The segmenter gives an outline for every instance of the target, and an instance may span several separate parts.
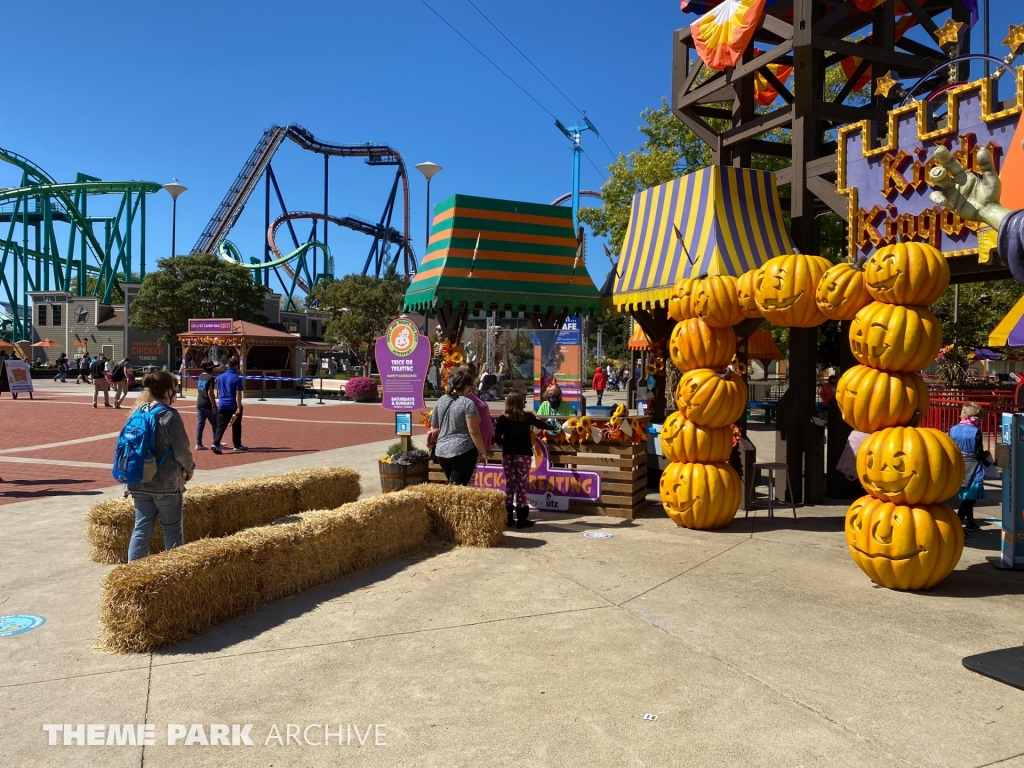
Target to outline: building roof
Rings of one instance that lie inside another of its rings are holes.
[[[636,194],[620,257],[614,272],[603,289],[607,306],[621,312],[667,306],[674,284],[681,278],[725,274],[736,276],[760,266],[773,257],[792,252],[793,244],[786,228],[773,173],[723,166],[711,166]]]
[[[430,240],[419,269],[406,294],[404,305],[405,311],[423,311],[448,304],[457,308],[464,302],[470,310],[476,308],[534,312],[567,311],[571,314],[598,311],[601,303],[600,295],[589,274],[582,258],[577,258],[578,247],[570,209],[556,206],[460,195],[454,195],[435,206]]]
[[[785,357],[779,348],[774,338],[768,330],[762,329],[754,332],[749,338],[747,342],[747,354],[749,359],[764,360],[781,360]]]
[[[634,351],[647,351],[650,347],[650,343],[648,338],[638,323],[634,323],[634,327],[633,332],[627,344],[627,349]]]
[[[183,341],[218,340],[223,341],[227,345],[244,340],[252,341],[260,339],[265,340],[272,340],[282,342],[287,341],[299,343],[300,339],[295,335],[263,326],[252,322],[237,320],[233,320],[231,333],[183,333],[178,335],[179,340]]]
[[[106,316],[96,324],[98,328],[123,328],[124,324],[124,319],[125,309],[115,309],[112,313]]]

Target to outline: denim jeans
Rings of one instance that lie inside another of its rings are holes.
[[[183,497],[180,491],[174,494],[156,495],[135,491],[133,495],[135,503],[135,524],[129,547],[128,558],[129,562],[148,556],[150,552],[150,542],[157,517],[159,516],[163,532],[165,551],[184,544],[182,521]]]
[[[209,421],[211,428],[211,433],[216,432],[216,416],[212,408],[201,408],[197,407],[196,411],[197,415],[197,422],[195,440],[196,446],[203,445],[203,439],[205,428],[205,424]]]

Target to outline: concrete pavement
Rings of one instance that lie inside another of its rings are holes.
[[[637,522],[543,514],[544,522],[527,532],[509,534],[509,546],[492,550],[462,549],[398,560],[263,609],[159,654],[119,657],[93,649],[100,585],[109,568],[86,560],[85,501],[73,498],[30,500],[0,507],[0,614],[32,613],[47,617],[42,628],[0,639],[0,765],[22,766],[566,766],[982,766],[1024,766],[1024,693],[966,671],[963,656],[1022,644],[1024,577],[995,570],[984,560],[999,546],[994,526],[971,537],[956,572],[929,593],[905,594],[874,587],[853,563],[842,539],[844,505],[801,508],[796,522],[782,514],[769,526],[762,511],[717,533],[680,530],[656,508]],[[376,460],[385,442],[208,471],[195,481],[210,482],[322,463],[350,466],[363,472],[365,492],[378,492]],[[62,746],[48,746],[43,724],[153,724],[153,746]],[[168,727],[176,725],[249,725],[250,747],[168,746]],[[326,722],[344,745],[318,746]],[[583,532],[611,532],[611,539],[584,538]],[[300,727],[290,745],[284,743],[289,724]]]

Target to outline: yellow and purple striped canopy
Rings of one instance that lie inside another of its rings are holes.
[[[1012,346],[1017,347],[1024,346],[1024,298],[1021,298],[993,330],[989,335],[988,344],[994,347]]]
[[[620,312],[666,306],[675,282],[684,277],[727,274],[736,276],[762,265],[772,257],[793,252],[793,244],[786,229],[773,173],[769,172],[723,166],[712,166],[636,194],[630,220],[615,274],[606,286],[606,305]]]

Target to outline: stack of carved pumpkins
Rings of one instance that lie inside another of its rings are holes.
[[[707,530],[727,526],[738,511],[743,483],[728,462],[732,449],[732,425],[742,414],[747,402],[747,389],[742,377],[727,369],[736,352],[736,338],[733,327],[745,317],[739,305],[736,279],[726,275],[699,280],[686,278],[678,283],[670,300],[669,315],[678,322],[670,338],[669,350],[672,360],[682,373],[676,393],[677,410],[666,419],[661,434],[661,444],[664,454],[671,462],[661,477],[661,498],[667,513],[679,526]]]
[[[889,588],[906,590],[925,589],[943,580],[958,563],[963,547],[963,533],[955,512],[941,502],[955,495],[964,478],[964,461],[958,448],[943,431],[913,426],[928,407],[928,389],[917,372],[935,359],[941,345],[941,327],[928,306],[939,298],[949,284],[949,266],[940,251],[924,243],[899,243],[877,249],[860,273],[846,264],[830,268],[817,291],[818,306],[833,319],[852,319],[849,345],[860,364],[846,371],[838,382],[836,400],[845,421],[858,431],[869,433],[857,455],[857,474],[868,495],[857,500],[847,511],[845,529],[847,544],[854,561],[874,582]]]

